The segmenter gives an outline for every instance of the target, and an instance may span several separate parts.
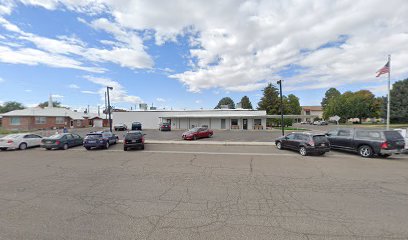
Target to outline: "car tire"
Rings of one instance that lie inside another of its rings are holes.
[[[282,150],[283,150],[282,143],[280,142],[276,142],[276,145],[277,149]]]
[[[360,156],[365,158],[369,158],[373,156],[373,151],[371,147],[367,145],[363,145],[359,147],[358,152],[360,155]]]
[[[63,146],[63,150],[67,150],[69,148],[68,144],[64,144]]]
[[[6,148],[0,148],[0,151],[6,151],[8,149]]]
[[[209,134],[208,137],[211,138],[213,134]]]
[[[143,149],[145,148],[143,144],[141,147],[141,150],[145,150]]]
[[[124,151],[128,151],[128,148],[126,147],[123,148]]]
[[[197,138],[194,134],[193,139],[193,140],[197,140]]]
[[[110,144],[108,143],[110,142],[106,142],[105,146],[104,147],[105,149],[109,149]]]
[[[22,143],[19,145],[19,149],[22,150],[26,150],[27,148],[27,144],[26,143]]]
[[[300,155],[305,156],[307,156],[307,151],[305,147],[303,146],[302,145],[299,149],[299,151]]]

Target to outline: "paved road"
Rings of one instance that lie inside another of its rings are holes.
[[[279,151],[272,147],[224,146],[189,146],[154,144],[147,145],[145,151],[123,152],[121,144],[106,150],[86,151],[80,147],[68,150],[46,151],[42,149],[32,149],[25,151],[0,152],[0,239],[110,239],[360,239],[408,239],[408,156],[397,156],[390,159],[363,159],[352,154],[333,152],[324,157],[303,157],[291,151]]]

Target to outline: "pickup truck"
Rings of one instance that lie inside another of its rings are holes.
[[[332,149],[351,151],[359,153],[363,157],[368,158],[374,156],[374,155],[385,158],[390,156],[394,154],[403,152],[405,145],[405,141],[402,135],[398,131],[392,130],[380,130],[361,128],[357,129],[349,128],[339,129],[329,131],[326,135],[327,135]]]

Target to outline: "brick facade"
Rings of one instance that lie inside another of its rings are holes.
[[[2,120],[2,128],[9,130],[24,130],[26,131],[42,129],[65,128],[63,127],[72,128],[82,128],[88,126],[88,119],[80,120],[73,120],[69,117],[65,117],[64,123],[58,124],[56,122],[56,117],[45,117],[45,124],[37,124],[34,116],[20,116],[20,125],[11,125],[11,118],[15,118],[10,116],[4,116]],[[17,117],[19,116],[14,116]]]

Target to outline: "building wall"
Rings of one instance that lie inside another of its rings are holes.
[[[46,117],[46,120],[44,124],[36,124],[35,121],[35,117],[33,116],[23,116],[19,117],[20,119],[20,125],[11,125],[11,118],[13,117],[8,116],[4,116],[3,119],[3,128],[9,130],[25,130],[25,131],[41,129],[46,129],[59,128],[70,127],[70,123],[71,119],[67,116],[63,124],[57,124],[56,121],[56,117]],[[75,121],[74,122],[74,128],[79,128],[86,127],[87,125],[87,120],[77,120]],[[77,121],[79,121],[81,125],[76,125]]]

